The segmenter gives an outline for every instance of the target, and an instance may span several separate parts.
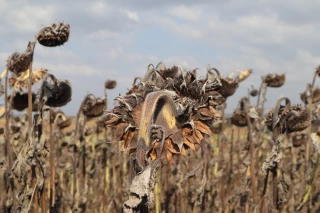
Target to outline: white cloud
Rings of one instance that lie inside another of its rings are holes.
[[[14,7],[7,6],[7,13],[1,17],[6,21],[0,22],[1,29],[2,28],[6,27],[6,31],[0,32],[1,34],[8,33],[16,32],[21,33],[32,33],[36,34],[39,29],[44,26],[48,23],[50,23],[54,20],[53,16],[56,10],[55,6],[46,7],[29,5],[22,5],[19,7],[12,6]]]
[[[104,1],[98,0],[99,1],[95,1],[91,4],[90,4],[89,8],[93,15],[97,15],[101,16],[105,15],[111,10],[111,6],[106,4]]]
[[[168,12],[171,15],[179,18],[182,19],[190,21],[200,20],[203,12],[200,8],[192,7],[188,7],[184,5],[179,5],[181,6],[174,7],[169,9]]]
[[[137,13],[135,12],[133,12],[127,11],[127,15],[129,19],[136,21],[140,20],[139,19],[139,17]]]

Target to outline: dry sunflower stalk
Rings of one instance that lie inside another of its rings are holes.
[[[279,210],[287,198],[289,185],[284,182],[280,182],[280,186],[278,185],[277,174],[278,166],[283,156],[282,149],[282,142],[285,138],[284,133],[293,133],[304,130],[311,125],[311,120],[310,115],[307,109],[303,109],[300,105],[291,106],[291,101],[286,97],[281,97],[277,102],[275,108],[268,113],[266,119],[265,123],[269,129],[269,130],[273,132],[272,145],[272,150],[271,154],[267,157],[263,163],[262,167],[262,171],[266,174],[266,179],[267,181],[269,172],[272,172],[273,180],[273,205],[275,209]],[[285,100],[285,106],[280,104]],[[266,188],[266,182],[265,183],[265,190]]]

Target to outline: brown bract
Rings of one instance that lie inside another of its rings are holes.
[[[275,74],[267,74],[266,76],[262,77],[263,82],[266,83],[267,87],[272,87],[277,88],[282,86],[285,82],[285,74],[279,74],[273,73]]]
[[[32,61],[35,42],[29,42],[26,51],[23,53],[14,52],[8,59],[7,62],[7,68],[17,76],[24,72],[28,69],[30,64]]]
[[[37,39],[40,44],[44,46],[50,47],[54,47],[62,45],[66,42],[67,42],[69,37],[70,31],[70,25],[63,23],[65,22],[61,22],[58,24],[55,23],[51,25],[53,26],[47,26],[41,29],[39,32],[37,36]]]

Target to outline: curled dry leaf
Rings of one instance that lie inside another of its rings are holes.
[[[235,81],[240,82],[241,82],[247,79],[252,73],[252,69],[247,69],[249,70],[238,70],[234,72],[232,72],[229,76],[229,78],[232,78],[235,72],[239,73],[238,74],[238,75],[235,79]]]
[[[275,168],[282,158],[281,145],[281,141],[283,140],[284,136],[282,135],[278,137],[277,141],[275,141],[275,145],[273,146],[271,154],[265,159],[262,165],[262,168],[261,168],[265,175],[266,173],[267,175],[267,171]]]
[[[21,73],[22,74],[18,77],[13,77],[9,79],[9,86],[14,88],[17,89],[27,88],[28,86],[29,75],[30,73],[28,68],[25,72]],[[43,79],[43,77],[47,74],[48,70],[44,69],[39,69],[41,70],[34,70],[32,73],[32,85],[38,82]]]
[[[51,25],[53,26],[47,26],[41,29],[39,32],[37,36],[37,39],[40,44],[44,46],[50,47],[54,47],[62,45],[66,42],[68,41],[70,32],[70,26],[67,24],[63,22],[61,22],[58,24],[55,23]]]

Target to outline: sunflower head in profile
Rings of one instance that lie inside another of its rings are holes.
[[[105,80],[104,86],[105,84],[105,89],[113,89],[117,86],[117,82],[114,80],[107,80],[106,82]]]
[[[18,78],[19,77],[21,73],[25,72],[29,67],[31,63],[33,58],[33,54],[35,45],[35,42],[29,42],[25,52],[21,53],[16,52],[12,53],[9,57],[7,61],[7,66],[8,70],[15,74]]]
[[[21,93],[15,93],[13,97],[12,96],[11,108],[18,111],[22,111],[26,109],[28,106],[28,93],[24,93],[20,94]],[[36,94],[34,93],[32,93],[32,102],[34,105],[36,98]],[[8,99],[9,102],[11,100],[11,96],[9,96]]]
[[[312,89],[310,84],[308,84],[307,87],[306,91],[304,91],[304,92],[300,94],[300,97],[303,103],[308,104],[308,98],[310,98],[311,97],[311,93],[312,93],[312,103],[316,103],[320,101],[320,89],[319,87],[313,88]]]
[[[71,83],[67,80],[60,80],[56,79],[54,75],[48,73],[44,79],[41,89],[41,91],[40,100],[44,100],[45,97],[45,105],[49,106],[50,107],[61,107],[67,104],[71,99],[72,94],[72,90]]]
[[[274,132],[275,131],[280,134],[297,132],[305,130],[311,123],[311,118],[308,109],[304,108],[300,105],[291,105],[291,101],[286,97],[281,97],[277,102],[275,108],[269,111],[266,117],[265,122],[265,123],[269,130]],[[281,105],[281,102],[284,101],[285,99],[285,105]]]
[[[103,114],[105,106],[106,106],[106,99],[104,98],[97,98],[92,94],[90,94],[85,97],[85,98],[81,109],[84,115],[88,118],[93,118],[101,116]]]
[[[262,77],[263,82],[268,86],[266,87],[270,87],[277,88],[283,86],[285,82],[286,78],[285,74],[280,74],[274,73],[272,74],[268,74]]]
[[[40,44],[47,47],[54,47],[62,45],[66,42],[68,41],[70,32],[70,25],[67,24],[63,22],[59,22],[61,23],[55,23],[50,26],[47,26],[43,28],[38,32],[37,39]]]

